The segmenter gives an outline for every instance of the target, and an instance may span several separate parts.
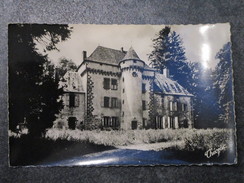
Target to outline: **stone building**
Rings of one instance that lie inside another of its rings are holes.
[[[146,129],[151,128],[155,129],[174,128],[193,128],[192,107],[192,95],[178,83],[169,78],[167,69],[162,74],[151,68],[143,61],[139,58],[135,51],[131,48],[126,52],[122,50],[116,50],[98,46],[88,58],[83,51],[83,61],[78,68],[76,72],[67,72],[63,79],[60,83],[64,88],[65,93],[62,98],[65,105],[60,115],[64,122],[60,125],[71,128],[81,127],[89,129],[88,127],[97,126],[97,128],[107,129],[107,128],[128,130],[129,129]]]

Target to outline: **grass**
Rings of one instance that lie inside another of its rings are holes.
[[[51,128],[53,129],[48,129],[44,138],[32,138],[26,134],[18,135],[12,132],[9,132],[10,156],[10,162],[12,166],[23,165],[37,165],[52,164],[52,162],[56,162],[75,157],[79,157],[83,155],[105,151],[121,147],[125,149],[137,147],[142,147],[145,149],[155,150],[156,149],[161,150],[165,149],[172,153],[172,158],[180,158],[185,161],[194,162],[208,162],[209,160],[204,155],[205,151],[211,149],[216,149],[222,146],[226,146],[228,150],[221,153],[222,158],[218,156],[217,160],[220,162],[232,162],[234,161],[225,159],[229,157],[234,158],[234,131],[230,129],[183,129],[143,130],[113,131],[103,131],[97,130],[91,131],[69,130],[62,130]]]
[[[139,130],[117,131],[99,131],[101,130],[94,131],[90,131],[70,130],[61,130],[52,128],[47,131],[46,136],[47,139],[58,140],[58,139],[76,141],[82,141],[88,142],[93,144],[109,146],[126,146],[138,144],[147,144],[163,142],[171,142],[180,141],[184,141],[184,146],[178,147],[174,147],[183,150],[192,151],[199,150],[207,150],[211,148],[215,149],[220,146],[224,146],[228,147],[233,144],[233,130],[229,129],[166,129],[152,130],[154,129],[146,130]]]

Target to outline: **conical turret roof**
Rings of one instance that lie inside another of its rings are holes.
[[[131,46],[130,48],[127,52],[125,56],[122,60],[140,60],[139,56],[137,54]]]

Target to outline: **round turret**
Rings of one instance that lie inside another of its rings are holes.
[[[131,47],[119,64],[122,72],[121,78],[122,94],[121,92],[122,100],[122,121],[121,125],[122,129],[128,130],[129,129],[137,129],[142,127],[143,116],[142,105],[142,74],[145,64],[138,56],[132,47]]]

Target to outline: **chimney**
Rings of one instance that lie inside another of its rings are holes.
[[[169,78],[169,70],[166,68],[164,68],[163,71],[163,75],[167,78]]]
[[[121,52],[125,53],[127,52],[125,52],[123,47],[121,47]]]
[[[85,51],[83,51],[83,61],[86,60],[87,56],[87,52]]]

